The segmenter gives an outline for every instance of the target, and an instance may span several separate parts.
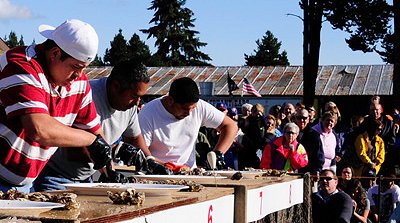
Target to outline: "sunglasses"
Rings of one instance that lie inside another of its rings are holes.
[[[299,120],[306,120],[309,118],[307,117],[299,116],[295,117]]]
[[[296,132],[288,131],[284,133],[289,135],[292,134],[293,135],[298,134]]]
[[[320,181],[325,181],[323,180],[330,181],[334,179],[336,178],[326,176],[322,176],[321,178],[320,176]]]

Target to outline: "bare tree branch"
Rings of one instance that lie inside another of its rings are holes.
[[[289,13],[285,15],[289,16],[293,16],[298,18],[304,22],[304,20],[301,16]]]

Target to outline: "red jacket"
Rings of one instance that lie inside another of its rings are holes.
[[[293,151],[289,148],[283,146],[283,142],[284,136],[281,136],[275,140],[271,143],[266,145],[262,155],[260,167],[263,169],[270,169],[285,170],[289,172],[293,172],[298,169],[304,167],[308,164],[308,157],[305,148],[299,143],[298,143],[296,139],[293,143],[295,150]]]

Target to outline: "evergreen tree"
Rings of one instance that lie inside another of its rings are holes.
[[[25,45],[22,34],[19,41],[18,42],[19,47],[20,46],[24,46]]]
[[[15,48],[13,47],[19,46],[18,39],[16,33],[13,31],[11,31],[7,39],[6,37],[4,41],[6,42],[6,44],[11,48]]]
[[[131,60],[140,61],[147,66],[156,66],[155,62],[153,62],[151,53],[148,46],[142,41],[141,41],[139,36],[135,33],[134,33],[128,43],[128,46],[129,56]]]
[[[125,39],[122,33],[122,29],[119,29],[119,32],[110,43],[111,47],[109,50],[107,47],[104,58],[104,62],[108,65],[114,66],[115,65],[121,61],[130,59],[129,58],[129,53],[127,41]]]
[[[323,21],[328,21],[334,29],[340,29],[350,34],[350,37],[345,40],[352,50],[360,50],[364,52],[371,52],[377,49],[381,41],[390,39],[387,35],[390,29],[389,22],[392,15],[391,9],[386,0],[369,0],[365,1],[355,0],[340,1],[334,0],[300,0],[299,4],[304,13],[303,24],[304,28],[303,33],[303,59],[304,57],[303,65],[304,83],[303,102],[308,106],[314,103],[316,80],[318,72],[320,48],[321,43],[320,34]],[[394,94],[400,95],[400,78],[394,77]],[[384,47],[391,47],[388,42]],[[399,84],[396,88],[396,78]]]
[[[96,55],[94,59],[90,64],[90,66],[103,66],[106,64],[102,61],[101,57],[99,57],[96,53]]]
[[[199,51],[199,48],[208,45],[202,42],[196,36],[199,32],[191,29],[194,27],[194,19],[192,19],[193,13],[189,8],[182,8],[186,2],[185,0],[153,0],[150,7],[147,9],[156,11],[155,12],[150,22],[155,24],[155,26],[141,30],[143,33],[148,34],[148,38],[152,37],[156,38],[155,45],[158,49],[156,53],[153,56],[155,61],[159,61],[165,66],[177,66],[200,65],[210,65],[205,61],[210,61],[211,59],[208,55]]]
[[[244,54],[247,66],[263,66],[286,65],[290,65],[288,60],[286,51],[279,53],[280,48],[281,46],[281,42],[278,42],[278,39],[274,37],[273,33],[268,30],[261,40],[256,40],[257,50],[254,49],[255,55],[250,55]]]

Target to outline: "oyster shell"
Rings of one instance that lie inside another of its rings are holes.
[[[20,192],[16,190],[10,189],[12,190],[9,190],[5,193],[0,193],[0,198],[3,200],[21,200],[25,201],[30,200],[30,201],[51,202],[60,203],[65,205],[63,209],[69,210],[74,209],[78,209],[80,206],[76,199],[77,195],[73,193],[65,193],[52,195],[52,194],[44,192],[40,192],[26,193]]]
[[[136,192],[136,190],[132,188],[129,188],[125,190],[127,191],[117,192],[115,192],[107,191],[108,197],[112,200],[114,204],[119,204],[138,205],[142,205],[144,202],[145,198],[145,194],[142,192]]]

